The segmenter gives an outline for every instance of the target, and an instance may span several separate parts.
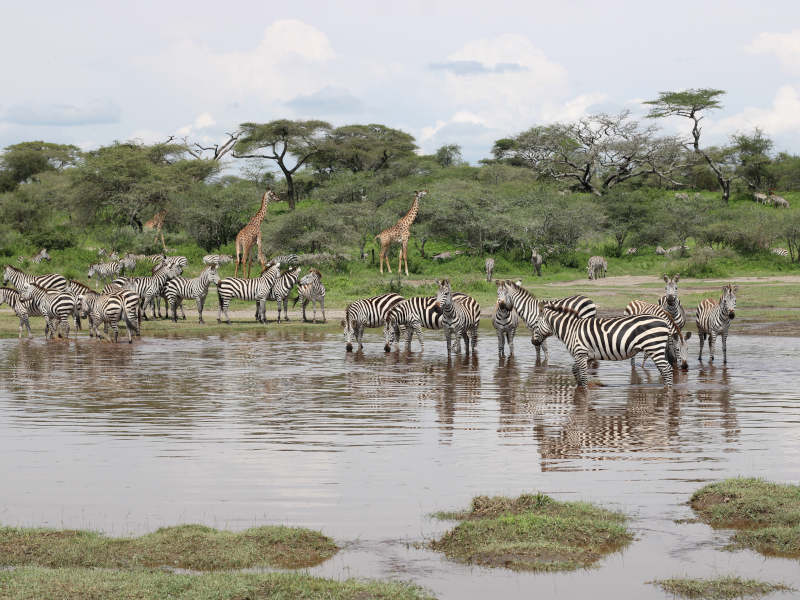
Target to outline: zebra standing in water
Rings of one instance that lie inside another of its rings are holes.
[[[30,275],[25,273],[19,269],[10,265],[6,265],[4,271],[3,284],[10,281],[20,292],[25,283],[31,283],[49,290],[64,290],[67,286],[67,279],[61,275],[57,274],[48,274],[36,276]]]
[[[539,328],[541,317],[541,302],[517,282],[507,281],[496,281],[498,287],[497,294],[498,302],[505,305],[509,310],[513,309],[523,319],[533,335]],[[553,304],[557,304],[577,311],[581,318],[596,316],[597,308],[594,302],[586,296],[576,295],[565,298],[547,301]],[[545,361],[549,360],[549,353],[545,336],[539,345],[533,344],[536,348],[537,362],[540,361],[540,350],[544,351]]]
[[[495,261],[492,257],[485,259],[485,265],[486,281],[489,282],[492,280],[493,272],[495,265]]]
[[[668,312],[679,329],[684,329],[686,322],[686,312],[682,306],[678,296],[678,289],[677,285],[680,277],[679,273],[671,277],[664,274],[663,279],[665,283],[665,294],[658,300],[658,305]]]
[[[205,255],[202,260],[205,265],[218,267],[229,263],[233,261],[233,257],[231,255],[213,254]]]
[[[588,360],[622,360],[633,357],[639,352],[651,357],[659,370],[666,386],[671,386],[673,376],[670,364],[675,358],[669,356],[671,352],[669,324],[662,319],[651,315],[639,315],[605,318],[592,317],[581,318],[577,312],[567,307],[543,303],[541,324],[534,334],[534,345],[541,344],[545,337],[552,334],[557,336],[566,346],[575,361],[572,370],[579,387],[588,387]]]
[[[181,307],[182,319],[186,319],[182,304],[184,299],[191,298],[196,302],[200,323],[204,322],[202,314],[210,283],[218,284],[220,279],[215,266],[208,266],[195,278],[175,277],[167,282],[164,289],[164,295],[167,300],[167,316],[171,308],[173,321],[177,323],[177,308]]]
[[[684,336],[678,323],[664,307],[651,303],[639,300],[633,300],[626,307],[624,313],[626,315],[649,314],[663,319],[669,324],[670,332],[670,342],[675,362],[673,366],[682,370],[688,370],[688,344],[687,340],[691,338],[691,332],[687,332]],[[642,368],[644,366],[647,356],[642,356]],[[631,366],[635,366],[635,356],[631,360]]]
[[[29,316],[42,316],[37,313],[32,315],[30,308],[27,303],[21,300],[19,291],[10,288],[2,287],[0,290],[0,305],[4,302],[8,304],[14,311],[19,320],[19,333],[18,337],[22,338],[23,327],[27,328],[28,337],[32,336],[29,320]]]
[[[288,313],[288,298],[298,279],[302,267],[294,267],[280,275],[274,283],[270,292],[270,297],[276,301],[278,314],[277,321],[280,324],[281,304],[283,307],[285,321],[289,322]]]
[[[480,316],[480,308],[478,304],[473,298],[466,296],[459,298],[454,298],[452,292],[450,283],[448,279],[439,280],[439,288],[436,298],[436,304],[442,313],[442,327],[444,331],[446,344],[449,358],[452,350],[451,338],[455,333],[455,352],[460,355],[460,341],[462,337],[465,342],[465,354],[470,354],[470,345],[474,354],[477,344],[477,335]]]
[[[543,258],[536,248],[532,248],[531,253],[531,257],[530,261],[535,271],[537,276],[541,277],[541,270],[543,262]]]
[[[385,344],[384,348],[385,352],[390,352],[392,344],[399,344],[401,336],[401,328],[405,330],[407,337],[407,344],[409,348],[415,333],[423,351],[424,345],[422,334],[422,328],[438,330],[442,328],[442,312],[436,306],[437,298],[433,297],[413,297],[402,301],[393,306],[386,314],[384,329]],[[453,299],[467,297],[458,292],[452,292]]]
[[[723,354],[723,363],[727,363],[727,340],[730,322],[735,316],[737,285],[728,284],[722,288],[722,295],[719,301],[712,299],[704,299],[696,308],[696,322],[700,344],[700,349],[698,360],[702,361],[703,346],[707,335],[711,363],[714,359],[714,348],[716,337],[721,335]]]
[[[500,359],[505,356],[504,347],[507,340],[510,355],[514,354],[513,342],[519,322],[519,318],[514,310],[503,303],[497,301],[492,321],[498,337],[498,352]]]
[[[118,341],[119,328],[118,324],[120,320],[126,320],[128,340],[132,344],[132,330],[136,330],[134,324],[129,321],[124,299],[119,292],[111,295],[101,294],[89,290],[80,296],[82,311],[87,317],[90,325],[89,335],[100,339],[99,326],[102,322],[104,329],[104,337],[108,337],[109,324],[114,335],[114,344]]]
[[[308,274],[301,278],[298,284],[298,296],[294,299],[293,308],[302,298],[302,308],[303,322],[307,321],[306,314],[306,308],[309,302],[312,302],[313,310],[313,322],[316,323],[316,308],[317,302],[320,302],[323,318],[323,322],[326,322],[325,310],[324,305],[326,291],[325,286],[321,283],[322,276],[321,272],[315,268],[311,268]]]
[[[403,300],[402,296],[396,293],[388,293],[381,295],[352,302],[346,307],[345,317],[341,322],[344,332],[347,352],[351,352],[353,348],[353,338],[358,342],[358,350],[363,350],[363,336],[365,328],[379,327],[385,323],[386,316],[390,309]]]
[[[33,283],[26,282],[20,291],[20,299],[28,303],[31,308],[41,313],[45,319],[45,338],[53,338],[56,334],[61,337],[61,326],[63,325],[67,334],[63,337],[69,338],[69,322],[68,317],[74,313],[75,307],[75,300],[71,294],[65,291],[59,291],[49,290]]]
[[[222,323],[221,316],[224,311],[228,325],[230,322],[230,317],[228,313],[231,299],[236,298],[244,300],[257,300],[257,310],[256,317],[259,322],[266,323],[265,308],[266,301],[275,282],[280,274],[280,263],[278,262],[264,268],[260,276],[252,279],[245,279],[233,277],[224,278],[217,285],[217,289],[219,305],[217,321]]]
[[[595,280],[601,277],[605,278],[607,271],[607,261],[601,256],[592,256],[588,262],[587,271],[589,280]]]

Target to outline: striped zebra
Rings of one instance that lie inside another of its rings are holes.
[[[477,344],[477,337],[480,314],[480,307],[474,299],[468,296],[457,298],[453,297],[450,281],[447,279],[443,279],[438,282],[439,288],[436,298],[436,307],[442,311],[442,327],[444,334],[449,358],[453,349],[460,355],[461,337],[465,342],[465,354],[470,354],[470,348],[474,354]],[[455,333],[455,340],[451,339]]]
[[[230,255],[218,254],[210,254],[203,257],[202,261],[205,265],[214,266],[218,267],[232,262],[234,258]]]
[[[29,258],[22,256],[18,257],[18,262],[23,265],[27,260],[34,264],[39,264],[44,261],[50,262],[51,258],[46,249],[47,248],[42,248],[38,253],[33,256]]]
[[[430,297],[413,297],[402,301],[393,306],[386,314],[384,327],[385,351],[390,352],[392,344],[398,344],[402,335],[401,330],[405,330],[407,338],[407,344],[409,348],[415,333],[421,347],[424,351],[424,343],[422,333],[422,328],[438,330],[442,328],[442,314],[436,305],[436,296]],[[453,298],[465,297],[463,293],[453,292]]]
[[[541,277],[541,270],[543,262],[543,257],[536,248],[531,248],[531,257],[530,261],[535,271],[537,276]]]
[[[30,282],[26,282],[20,291],[20,299],[29,303],[30,307],[41,313],[45,319],[45,338],[53,338],[56,334],[61,337],[61,326],[65,328],[65,337],[69,338],[69,316],[73,314],[75,309],[75,300],[71,293],[60,290],[51,290]]]
[[[495,260],[490,257],[485,260],[485,265],[486,281],[489,282],[492,280],[493,273],[495,265]]]
[[[662,277],[665,283],[665,294],[658,300],[658,305],[667,311],[675,322],[676,326],[681,330],[685,329],[686,321],[686,312],[682,305],[678,296],[678,282],[681,275],[675,274],[672,278],[665,274]]]
[[[357,300],[347,305],[345,312],[345,317],[341,322],[344,332],[347,352],[351,352],[353,348],[353,339],[357,341],[359,351],[363,349],[363,339],[364,329],[382,326],[385,322],[386,315],[392,307],[403,300],[402,296],[396,293],[387,293],[378,296]]]
[[[146,262],[155,265],[160,264],[167,257],[163,254],[152,254],[154,255],[136,254],[128,253],[124,257],[132,259],[136,262]]]
[[[221,316],[224,311],[228,325],[230,323],[230,318],[228,312],[231,299],[236,298],[244,300],[257,300],[257,310],[256,317],[259,322],[266,324],[265,305],[273,285],[280,275],[280,263],[276,263],[270,266],[265,267],[259,277],[248,279],[229,277],[222,279],[217,285],[217,289],[219,305],[217,321],[222,323]]]
[[[104,338],[108,337],[109,325],[113,333],[114,344],[118,341],[119,325],[120,320],[126,320],[128,340],[132,344],[132,331],[136,331],[133,323],[129,321],[123,296],[119,293],[107,295],[89,290],[80,296],[82,311],[89,321],[89,336],[100,339],[99,324],[103,323]]]
[[[277,321],[280,324],[281,316],[281,306],[283,306],[284,316],[285,321],[289,322],[288,313],[288,300],[291,292],[298,280],[301,267],[295,267],[282,273],[274,283],[270,292],[270,298],[276,301],[278,314]]]
[[[208,266],[195,278],[175,277],[167,282],[164,289],[164,295],[167,300],[167,314],[172,310],[173,321],[177,323],[177,308],[181,307],[182,319],[186,319],[182,304],[184,299],[191,298],[195,300],[198,310],[199,322],[204,323],[202,314],[210,283],[218,284],[220,280],[216,266]]]
[[[179,267],[180,269],[179,275],[188,264],[188,259],[184,256],[167,256],[164,260],[159,263],[155,263],[154,269],[156,269],[162,264],[168,267]]]
[[[21,300],[19,291],[3,286],[0,290],[0,304],[5,303],[9,305],[19,319],[19,333],[18,337],[22,338],[23,327],[27,328],[28,337],[32,336],[29,320],[29,316],[42,316],[38,314],[32,314],[27,302]]]
[[[75,300],[75,306],[74,319],[77,331],[82,329],[81,322],[82,310],[80,296],[85,293],[93,290],[88,286],[76,280],[70,279],[67,286],[66,291],[72,294]]]
[[[138,293],[128,287],[131,279],[122,277],[117,279],[110,283],[105,285],[101,292],[106,295],[117,294],[121,296],[123,300],[126,312],[125,322],[127,327],[133,325],[135,335],[140,337],[141,323],[141,300]],[[82,286],[88,289],[88,287]]]
[[[601,256],[591,256],[588,262],[587,271],[589,280],[595,280],[601,277],[606,277],[607,269],[607,261]]]
[[[555,335],[563,342],[575,361],[572,370],[579,387],[588,387],[588,369],[587,364],[589,360],[623,360],[632,357],[641,352],[652,358],[660,372],[666,386],[671,386],[673,376],[670,364],[675,359],[669,356],[671,352],[669,324],[662,319],[651,315],[639,315],[605,318],[592,317],[581,318],[579,313],[567,307],[544,303],[542,307],[541,325],[534,333],[534,344],[538,345],[549,335]]]
[[[539,327],[541,316],[541,301],[521,286],[519,282],[507,281],[497,281],[497,292],[498,302],[515,311],[524,321],[533,334]],[[578,312],[583,317],[596,317],[597,308],[594,302],[586,296],[576,295],[560,299],[547,300],[550,303],[568,307]],[[540,361],[540,350],[544,352],[545,361],[549,360],[549,354],[545,335],[540,345],[536,345],[537,362]]]
[[[116,261],[101,263],[96,263],[89,266],[87,276],[90,280],[94,275],[99,280],[105,283],[108,280],[112,280],[120,274],[123,269],[122,262],[114,260]]]
[[[783,248],[771,248],[771,253],[775,255],[787,258],[789,257],[789,253],[787,249]]]
[[[498,352],[500,359],[505,356],[504,346],[507,340],[510,355],[514,354],[513,342],[519,322],[519,317],[513,309],[498,301],[495,306],[495,310],[492,318],[492,322],[497,334],[498,342]]]
[[[687,332],[684,336],[679,325],[670,313],[662,306],[639,300],[633,300],[627,305],[624,312],[625,315],[647,314],[661,318],[668,323],[670,331],[670,343],[672,347],[672,356],[676,362],[672,366],[683,370],[688,370],[688,341],[691,337],[691,332]],[[642,368],[647,358],[647,357],[646,355],[642,357]],[[631,360],[631,366],[635,366],[635,356]]]
[[[27,274],[17,268],[10,265],[6,265],[4,270],[3,285],[10,281],[20,292],[25,283],[31,283],[49,290],[64,290],[67,286],[67,279],[61,275],[57,274],[48,274],[35,276]]]
[[[723,355],[723,363],[727,363],[727,340],[730,322],[735,316],[737,285],[728,284],[722,288],[722,294],[719,301],[712,299],[705,299],[696,307],[696,322],[700,344],[700,349],[698,360],[702,361],[703,345],[707,336],[711,363],[714,359],[714,348],[716,337],[721,335]]]
[[[298,282],[298,296],[294,299],[293,308],[299,300],[302,300],[302,317],[304,322],[307,321],[306,314],[306,307],[310,301],[313,307],[313,322],[316,323],[316,306],[318,301],[320,303],[322,312],[323,322],[326,322],[325,310],[324,305],[326,290],[324,284],[321,283],[322,276],[321,272],[315,268],[311,268],[308,273]]]
[[[180,271],[179,267],[163,265],[155,271],[154,275],[130,278],[126,280],[115,280],[114,283],[121,282],[123,287],[136,293],[140,300],[140,311],[145,320],[149,320],[147,316],[147,307],[151,305],[153,317],[156,320],[155,298],[161,295],[163,289],[167,281],[179,275]]]
[[[636,255],[638,251],[638,248],[636,247],[629,247],[626,251],[626,256],[629,256]]]
[[[280,255],[272,258],[268,261],[267,265],[277,263],[279,263],[285,267],[294,266],[299,263],[299,258],[297,254],[289,254],[285,255]]]
[[[109,252],[106,248],[99,248],[97,253],[99,257],[106,257],[110,261],[116,261],[120,258],[118,252],[113,250]]]

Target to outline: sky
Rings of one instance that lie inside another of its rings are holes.
[[[409,131],[426,154],[445,144],[459,144],[470,162],[489,156],[493,141],[541,124],[576,119],[591,113],[630,110],[635,117],[646,114],[641,101],[655,98],[660,91],[707,87],[726,90],[722,108],[704,121],[703,142],[724,143],[731,134],[762,127],[776,142],[776,149],[800,153],[800,2],[675,1],[666,3],[604,1],[448,2],[434,0],[401,2],[213,2],[197,1],[77,2],[4,2],[0,24],[0,147],[23,141],[40,139],[92,148],[119,140],[162,141],[173,135],[206,145],[221,141],[242,122],[265,122],[280,118],[316,118],[336,124],[379,123]],[[689,133],[685,123],[675,119],[662,121],[665,133]]]

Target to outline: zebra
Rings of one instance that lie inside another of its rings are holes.
[[[208,266],[195,278],[175,277],[167,282],[164,289],[164,294],[167,299],[167,315],[169,315],[169,310],[172,309],[173,321],[177,323],[177,308],[181,307],[182,317],[185,321],[185,313],[181,304],[184,298],[193,298],[197,306],[200,324],[204,322],[202,316],[204,304],[207,296],[210,283],[218,284],[220,280],[216,266]]]
[[[531,248],[531,257],[530,261],[535,271],[537,276],[541,277],[541,270],[543,262],[543,257],[536,248]]]
[[[688,250],[688,246],[685,244],[677,246],[673,246],[665,250],[665,255],[669,255],[677,253],[682,253],[687,250]]]
[[[423,351],[424,345],[422,334],[422,328],[439,330],[442,326],[442,314],[436,305],[436,296],[431,297],[413,297],[402,301],[393,306],[386,314],[384,327],[385,351],[389,353],[392,344],[399,343],[401,335],[401,328],[405,329],[407,336],[407,344],[409,348],[415,333]],[[463,293],[453,292],[453,298],[466,297]]]
[[[99,280],[103,281],[110,280],[116,277],[123,270],[123,266],[121,262],[116,260],[111,262],[101,263],[96,263],[89,266],[87,276],[90,280],[94,275]]]
[[[181,268],[174,266],[163,265],[150,276],[136,277],[125,280],[121,286],[134,292],[139,296],[140,300],[142,316],[148,321],[147,313],[147,306],[152,306],[153,319],[156,319],[155,298],[160,295],[163,288],[167,281],[179,275]],[[116,283],[121,280],[115,280]]]
[[[507,281],[497,281],[497,291],[498,301],[509,309],[513,309],[524,321],[533,334],[539,327],[541,316],[541,301],[521,286],[519,282]],[[586,296],[576,295],[561,299],[549,300],[550,303],[566,306],[578,312],[583,317],[596,317],[597,308],[594,302]],[[536,346],[537,362],[540,361],[540,349],[544,352],[545,361],[549,360],[549,353],[545,336],[540,344]]]
[[[18,263],[23,264],[29,260],[30,262],[35,264],[39,264],[43,261],[47,261],[50,262],[51,258],[46,249],[47,248],[42,248],[38,253],[28,259],[27,257],[21,256],[18,259]]]
[[[158,263],[155,263],[153,269],[154,270],[158,269],[162,265],[169,267],[175,266],[180,268],[179,276],[183,270],[188,264],[188,259],[184,256],[166,256],[163,260]]]
[[[276,301],[278,314],[277,322],[280,324],[281,308],[283,304],[284,316],[285,321],[289,322],[288,313],[288,300],[291,292],[298,280],[301,267],[294,267],[281,274],[274,283],[270,292],[270,298]]]
[[[638,248],[636,247],[629,247],[626,251],[625,255],[626,254],[628,256],[636,255],[638,251]]]
[[[665,285],[665,293],[658,301],[658,305],[667,311],[674,321],[679,330],[684,330],[686,323],[686,312],[682,306],[679,298],[677,285],[681,275],[677,274],[671,277],[664,273],[663,278]]]
[[[228,325],[230,320],[228,310],[232,298],[257,301],[257,310],[256,317],[259,322],[266,323],[265,308],[266,301],[275,282],[280,274],[280,262],[265,267],[259,277],[248,279],[229,277],[222,279],[217,285],[217,289],[219,305],[217,321],[222,322],[221,317],[224,311]]]
[[[451,355],[452,348],[451,341],[452,336],[455,332],[455,352],[460,355],[460,339],[463,338],[465,342],[465,354],[470,354],[470,344],[474,355],[477,344],[477,337],[480,314],[480,307],[474,299],[468,296],[457,298],[453,297],[450,281],[447,279],[443,279],[438,282],[439,287],[436,299],[436,307],[442,311],[442,327],[444,331],[448,357]]]
[[[627,305],[624,312],[625,315],[647,314],[659,317],[666,321],[669,325],[670,331],[670,340],[669,342],[672,346],[672,355],[675,361],[674,367],[680,368],[682,370],[688,370],[688,341],[691,337],[691,332],[682,335],[681,328],[671,314],[662,306],[647,302],[638,300],[633,300]],[[631,357],[631,366],[635,366],[635,357]],[[642,367],[644,366],[647,356],[643,356],[642,361]]]
[[[670,356],[672,347],[669,343],[670,332],[668,323],[659,317],[648,315],[638,315],[604,318],[593,317],[581,318],[578,312],[565,306],[543,303],[540,327],[534,333],[534,345],[540,344],[549,335],[556,335],[565,345],[575,361],[572,370],[578,387],[588,387],[588,360],[622,360],[633,357],[640,351],[652,358],[660,372],[666,386],[671,388],[673,375],[670,364],[675,358]]]
[[[80,296],[82,312],[86,315],[90,325],[89,335],[100,339],[99,326],[102,322],[104,326],[104,337],[108,337],[109,324],[114,335],[114,343],[118,341],[119,328],[118,324],[120,320],[126,320],[128,340],[132,344],[132,330],[136,330],[133,323],[129,321],[123,296],[119,293],[107,295],[89,290]]]
[[[61,337],[61,326],[64,326],[66,333],[64,337],[69,338],[69,322],[68,317],[74,313],[75,307],[75,300],[71,293],[61,290],[51,290],[30,282],[26,282],[20,291],[20,299],[30,303],[30,306],[43,315],[45,319],[45,338],[53,338],[56,334]]]
[[[497,334],[498,342],[498,352],[500,359],[505,356],[504,347],[507,340],[508,343],[510,356],[514,354],[513,342],[519,322],[519,318],[515,311],[504,304],[502,304],[498,301],[495,306],[492,322]]]
[[[727,340],[730,322],[735,316],[737,285],[728,284],[722,288],[722,295],[719,301],[712,299],[703,299],[696,308],[696,322],[700,344],[700,349],[698,360],[702,361],[702,355],[703,345],[707,336],[711,363],[714,359],[714,346],[717,335],[721,335],[723,354],[723,363],[727,363]]]
[[[281,255],[274,257],[268,261],[267,265],[273,264],[278,262],[285,267],[297,265],[299,262],[299,258],[297,254],[289,254],[285,255]]]
[[[203,256],[202,262],[206,265],[219,267],[219,266],[227,264],[233,261],[233,257],[231,255],[217,254],[211,254]]]
[[[363,337],[364,329],[368,327],[379,327],[384,324],[387,313],[397,304],[403,300],[402,296],[396,293],[387,293],[378,296],[357,300],[349,304],[345,310],[345,317],[341,322],[344,332],[347,352],[351,352],[353,348],[353,338],[357,341],[359,351],[363,349]]]
[[[606,277],[607,267],[608,269],[607,262],[602,256],[592,256],[588,262],[587,271],[589,280],[595,280],[601,277]]]
[[[141,322],[141,312],[140,307],[141,301],[140,297],[136,291],[130,289],[129,285],[132,280],[128,278],[121,277],[104,286],[100,293],[108,295],[117,294],[122,297],[125,308],[127,318],[125,320],[127,327],[133,326],[135,335],[140,336]]]
[[[492,280],[493,273],[495,265],[495,259],[490,257],[485,260],[485,265],[486,281],[489,282]]]
[[[789,253],[787,249],[783,248],[772,248],[771,251],[772,254],[783,257],[789,257]]]
[[[76,280],[70,279],[67,286],[66,291],[72,294],[76,302],[74,316],[75,325],[77,330],[81,330],[81,317],[83,312],[81,307],[80,296],[85,293],[93,290],[88,286]]]
[[[154,265],[159,264],[165,260],[166,256],[163,254],[152,254],[154,255],[136,254],[129,253],[125,255],[125,258],[132,259],[137,262],[148,262]]]
[[[321,281],[322,275],[320,271],[315,268],[311,268],[308,274],[301,278],[298,284],[298,296],[294,299],[293,308],[302,298],[302,306],[303,322],[307,321],[306,314],[306,308],[309,302],[312,302],[313,310],[313,322],[316,323],[316,305],[319,301],[322,310],[323,322],[326,322],[324,303],[326,290]]]
[[[42,316],[36,311],[32,311],[32,307],[21,299],[19,291],[3,286],[0,290],[0,305],[4,302],[8,304],[14,311],[19,320],[19,333],[18,337],[22,338],[23,327],[27,328],[27,337],[31,337],[31,329],[29,321],[29,316]]]
[[[67,279],[61,275],[54,273],[36,276],[25,273],[19,269],[10,265],[6,265],[4,271],[3,282],[4,286],[9,281],[20,291],[25,283],[31,283],[49,290],[64,290],[67,286]]]
[[[667,254],[667,252],[663,247],[659,245],[656,249],[655,252],[657,255],[661,255],[662,256]]]
[[[110,252],[104,248],[99,248],[97,253],[99,258],[106,257],[110,261],[115,261],[119,259],[118,252],[113,250]]]

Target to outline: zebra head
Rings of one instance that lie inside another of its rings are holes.
[[[26,301],[31,299],[33,295],[34,287],[30,282],[26,282],[21,285],[20,291],[20,296],[19,294],[20,299]]]
[[[49,261],[52,259],[51,258],[46,248],[42,248],[38,255],[39,259],[42,260]]]
[[[672,307],[676,304],[678,297],[678,289],[677,284],[679,280],[679,273],[670,278],[667,274],[663,274],[663,279],[665,282],[665,295],[667,304]]]
[[[672,350],[675,362],[673,364],[682,370],[688,370],[688,341],[691,337],[691,332],[686,332],[685,336],[679,332],[677,332],[672,335]]]
[[[353,348],[352,340],[355,334],[353,324],[349,317],[348,312],[350,307],[349,305],[345,312],[345,318],[341,321],[341,325],[343,328],[343,332],[346,343],[346,352],[352,352]]]
[[[735,315],[736,301],[736,293],[738,286],[730,284],[727,285],[722,288],[722,296],[720,300],[720,307],[723,313],[730,319],[734,319]]]
[[[383,331],[385,343],[384,350],[387,353],[391,351],[391,346],[400,341],[400,330],[398,322],[397,315],[394,311],[390,311],[386,318]]]
[[[531,341],[534,346],[538,347],[550,336],[554,333],[552,322],[552,317],[555,311],[553,306],[548,303],[543,303],[541,306],[541,311],[540,316],[536,321],[535,325],[532,329],[532,336]]]
[[[514,302],[513,297],[510,293],[505,281],[496,280],[497,290],[497,307],[504,310],[510,310],[514,308]]]
[[[220,278],[216,267],[212,267],[208,269],[208,279],[210,283],[214,283],[216,286],[220,282]]]
[[[13,282],[13,278],[15,269],[10,266],[11,265],[6,265],[4,269],[3,282],[4,286],[9,281]]]
[[[449,279],[443,279],[438,282],[439,287],[437,292],[435,306],[440,310],[450,307],[452,304],[452,291]]]
[[[89,266],[87,276],[90,280],[94,274],[97,273],[97,264],[93,264]]]

